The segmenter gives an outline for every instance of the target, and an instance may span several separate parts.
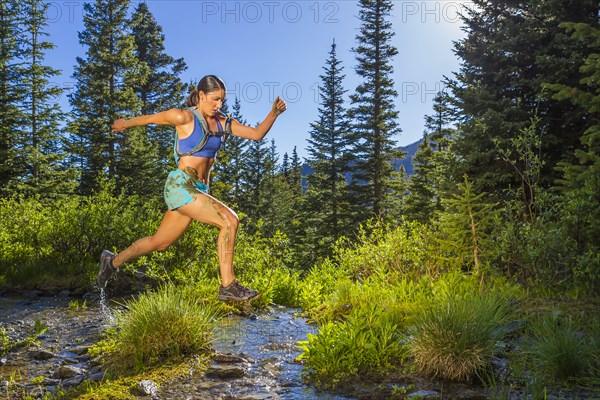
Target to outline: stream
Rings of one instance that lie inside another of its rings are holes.
[[[0,297],[0,336],[11,345],[34,336],[36,327],[46,330],[37,338],[39,346],[25,344],[0,356],[0,398],[19,399],[26,395],[40,398],[46,393],[55,393],[59,385],[66,388],[78,385],[85,380],[97,381],[102,379],[103,374],[99,365],[87,355],[87,348],[98,340],[103,330],[111,326],[113,309],[119,306],[111,301],[100,301],[97,295],[84,300],[72,298],[66,292],[54,297],[40,297],[34,292],[27,297]],[[206,373],[191,374],[164,385],[151,395],[140,395],[139,398],[166,399],[307,399],[344,400],[350,398],[318,391],[302,382],[302,365],[295,360],[301,352],[296,345],[299,340],[305,340],[308,333],[315,333],[316,329],[297,315],[299,310],[274,306],[267,311],[248,317],[228,316],[221,319],[216,329],[213,346],[217,355]]]

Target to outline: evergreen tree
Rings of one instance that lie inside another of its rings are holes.
[[[349,228],[349,213],[347,200],[345,171],[347,173],[347,154],[350,143],[349,136],[350,124],[343,97],[346,92],[343,87],[344,76],[342,63],[337,57],[335,41],[333,41],[324,69],[324,74],[320,75],[321,83],[319,90],[320,104],[318,110],[319,117],[311,126],[307,162],[314,172],[307,178],[308,187],[304,204],[305,222],[308,225],[318,224],[319,229],[306,238],[310,248],[306,254],[325,255],[329,253],[332,244]]]
[[[126,14],[129,6],[129,0],[97,0],[93,3],[83,4],[85,29],[79,33],[80,44],[87,49],[85,58],[78,57],[74,73],[76,83],[74,92],[69,95],[73,117],[68,127],[71,133],[71,151],[81,170],[80,193],[88,193],[99,188],[100,180],[111,179],[116,182],[116,190],[146,194],[153,190],[144,184],[149,178],[148,170],[153,171],[153,155],[158,151],[158,145],[150,143],[143,127],[132,128],[122,132],[110,132],[113,120],[140,115],[141,103],[135,91],[148,76],[147,66],[136,58],[134,38],[128,31],[129,21]]]
[[[242,177],[247,175],[247,170],[251,168],[247,163],[247,152],[249,140],[230,135],[219,153],[219,162],[214,165],[214,177],[212,178],[211,191],[220,199],[227,204],[234,208],[240,207],[242,201],[243,187]],[[232,118],[245,126],[246,122],[241,112],[241,103],[236,96],[232,110]]]
[[[351,115],[354,121],[351,138],[353,143],[351,154],[352,178],[350,190],[351,204],[356,206],[355,214],[357,223],[371,217],[388,219],[398,212],[391,208],[401,194],[402,183],[392,164],[392,160],[401,158],[403,153],[399,150],[393,137],[400,132],[397,121],[398,113],[395,109],[394,100],[397,96],[391,76],[393,72],[392,59],[398,50],[390,43],[394,34],[390,22],[386,18],[390,15],[392,8],[392,0],[360,0],[359,18],[362,24],[357,38],[358,46],[354,50],[358,64],[355,71],[363,80],[351,97],[352,104]]]
[[[561,21],[592,22],[597,23],[598,2],[590,0],[578,0],[566,2],[558,0],[539,0],[528,2],[475,0],[472,7],[463,16],[467,36],[455,43],[455,52],[462,60],[460,71],[455,75],[456,81],[451,86],[456,103],[464,116],[454,150],[461,161],[457,175],[468,174],[480,188],[498,195],[505,189],[519,184],[519,178],[511,164],[499,157],[499,151],[512,145],[510,140],[530,124],[530,119],[538,109],[544,134],[542,152],[545,162],[542,180],[545,186],[551,185],[557,177],[556,168],[557,162],[572,160],[573,151],[580,146],[578,138],[586,121],[586,115],[569,103],[552,100],[543,89],[544,82],[560,83],[576,87],[581,76],[579,71],[585,50],[574,40],[565,35],[558,26]]]
[[[456,108],[452,106],[450,96],[445,92],[438,92],[433,100],[433,114],[425,116],[425,129],[431,142],[430,144],[435,151],[448,151],[451,143],[455,138],[455,129],[450,126],[458,120]]]
[[[182,58],[175,59],[165,53],[164,42],[165,38],[162,29],[150,11],[146,3],[138,3],[131,19],[131,28],[135,44],[134,53],[139,61],[145,64],[149,75],[143,81],[139,81],[133,88],[141,101],[141,114],[151,114],[172,108],[179,108],[185,101],[186,86],[180,79],[180,74],[188,68]],[[159,176],[152,175],[147,177],[158,181],[161,186],[168,170],[172,169],[172,152],[174,129],[168,126],[148,125],[142,129],[152,142],[157,144],[158,150],[154,155],[153,160],[157,167],[162,167]]]
[[[286,179],[290,186],[292,193],[296,198],[302,196],[302,190],[303,192],[302,183],[302,165],[300,159],[298,155],[296,146],[294,146],[292,153],[291,167],[289,173],[288,179]]]
[[[22,173],[16,160],[16,152],[15,133],[19,130],[21,122],[26,118],[19,106],[23,100],[25,87],[20,84],[21,69],[19,60],[21,49],[17,40],[20,31],[19,24],[19,2],[15,0],[0,1],[0,191],[3,196],[10,194],[11,188],[15,186],[18,178]]]
[[[454,175],[457,168],[452,147],[457,135],[456,129],[452,126],[457,120],[457,110],[452,106],[449,96],[444,92],[439,92],[433,100],[433,114],[425,116],[425,132],[428,142],[427,147],[417,158],[417,163],[430,165],[426,168],[421,168],[415,173],[421,176],[412,180],[414,184],[418,180],[424,180],[432,191],[430,201],[435,203],[435,209],[440,209],[439,198],[448,197],[459,182],[461,178]],[[430,212],[426,212],[428,219],[432,216]],[[427,177],[423,176],[426,172]]]
[[[416,220],[422,223],[426,223],[430,221],[437,207],[437,199],[435,187],[435,183],[433,180],[433,172],[434,166],[432,162],[434,151],[432,147],[427,133],[419,145],[418,150],[413,159],[414,173],[409,179],[408,188],[409,194],[406,200],[405,213],[408,219]]]
[[[563,174],[560,185],[564,193],[564,207],[567,212],[562,218],[569,228],[570,234],[577,242],[581,252],[588,251],[592,254],[597,254],[600,247],[600,210],[598,203],[600,195],[600,29],[597,24],[569,23],[563,23],[562,27],[575,38],[581,40],[590,51],[580,69],[583,76],[579,83],[578,87],[572,87],[562,84],[551,84],[546,86],[553,91],[556,99],[569,101],[583,111],[588,113],[587,126],[581,137],[582,147],[576,154],[577,158],[576,162],[560,164],[560,170]]]
[[[439,239],[442,248],[450,258],[457,261],[456,267],[472,269],[474,273],[479,274],[482,268],[482,256],[485,252],[492,226],[496,220],[494,209],[497,204],[490,203],[485,200],[486,193],[476,193],[472,183],[465,174],[463,182],[458,185],[458,193],[443,200],[445,204],[445,211],[441,214],[438,225],[442,233]]]
[[[22,174],[19,178],[19,191],[27,195],[42,194],[44,198],[53,197],[59,194],[67,194],[73,191],[76,183],[73,169],[64,167],[65,154],[62,148],[59,122],[65,118],[56,100],[64,90],[49,83],[49,78],[59,75],[59,71],[43,64],[46,51],[52,49],[54,45],[44,40],[48,5],[40,0],[27,0],[22,3],[21,12],[23,23],[21,58],[24,66],[21,74],[22,86],[26,88],[21,107],[23,114],[27,116],[21,124],[21,128],[18,132],[18,148]]]
[[[289,212],[289,207],[292,206],[291,202],[280,202],[283,193],[289,191],[284,179],[278,175],[277,166],[278,155],[276,151],[275,141],[272,139],[264,160],[263,175],[261,182],[261,189],[256,217],[257,220],[262,220],[264,223],[262,230],[262,234],[268,237],[273,237],[277,231],[286,231],[286,224],[289,220],[288,216]],[[283,182],[283,186],[278,184]]]
[[[238,206],[242,212],[250,217],[253,223],[257,223],[259,219],[265,215],[263,211],[264,205],[264,200],[267,173],[271,167],[267,163],[269,149],[265,147],[264,141],[251,141],[244,156],[245,160],[245,167],[240,170],[243,189],[241,192],[241,201]]]
[[[286,182],[289,182],[289,175],[290,167],[289,160],[289,156],[287,152],[285,152],[283,157],[282,162],[281,170],[285,178]]]

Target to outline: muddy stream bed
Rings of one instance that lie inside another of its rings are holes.
[[[179,378],[170,383],[161,385],[158,389],[150,387],[147,394],[139,394],[138,398],[169,399],[318,399],[342,400],[351,398],[317,391],[304,383],[301,376],[302,365],[295,360],[300,353],[296,342],[306,339],[308,333],[313,333],[317,330],[296,314],[298,310],[274,306],[267,311],[244,317],[232,316],[224,317],[217,326],[213,346],[217,354],[208,371]],[[84,308],[82,299],[75,299],[64,293],[54,297],[38,297],[35,292],[23,297],[0,297],[0,332],[6,332],[3,336],[12,345],[35,335],[36,323],[38,328],[48,328],[36,339],[40,345],[23,345],[0,357],[0,398],[18,399],[26,395],[42,398],[46,393],[54,393],[58,387],[68,388],[81,384],[85,380],[98,381],[103,378],[102,368],[87,354],[88,347],[98,341],[102,332],[113,324],[113,313],[119,306],[113,301],[103,302],[96,296],[86,298]]]

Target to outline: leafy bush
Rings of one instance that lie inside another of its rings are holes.
[[[115,197],[103,191],[95,196],[89,197],[79,197],[75,196],[48,203],[34,198],[22,199],[0,199],[0,275],[5,275],[6,284],[27,287],[43,287],[56,286],[60,288],[89,285],[97,267],[97,259],[101,250],[105,248],[123,247],[129,243],[132,237],[145,236],[154,230],[160,220],[160,212],[153,204],[143,203],[135,196],[121,196]]]
[[[358,239],[352,242],[346,239],[339,241],[336,246],[334,259],[341,269],[348,272],[353,279],[360,280],[364,279],[375,273],[388,272],[400,273],[409,277],[417,277],[424,274],[436,275],[444,268],[437,263],[437,253],[431,232],[425,225],[414,221],[405,223],[393,229],[378,223],[374,223],[362,227],[358,234]]]
[[[417,313],[412,331],[414,337],[410,343],[410,351],[414,358],[414,365],[419,372],[447,379],[463,381],[471,379],[474,375],[488,364],[494,352],[494,344],[503,334],[501,327],[510,313],[510,303],[504,296],[492,293],[479,295],[455,294],[436,296],[429,307]]]
[[[316,310],[335,292],[337,284],[342,280],[346,278],[347,274],[345,270],[329,259],[325,259],[322,263],[312,268],[304,278],[299,291],[299,305],[310,315],[314,315]]]
[[[335,384],[358,374],[372,375],[383,374],[394,366],[400,364],[405,357],[407,353],[401,341],[402,337],[399,333],[392,313],[372,304],[361,308],[354,309],[343,323],[327,323],[318,328],[318,335],[308,334],[308,340],[298,343],[304,353],[298,358],[305,361],[309,378],[321,384]]]

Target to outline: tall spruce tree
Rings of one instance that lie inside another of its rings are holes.
[[[428,177],[424,179],[430,182],[436,202],[436,207],[440,206],[439,198],[446,197],[456,189],[456,185],[460,182],[460,178],[454,175],[457,169],[452,146],[456,138],[457,133],[455,125],[458,119],[456,109],[452,104],[451,99],[446,92],[439,92],[435,97],[433,101],[433,113],[425,117],[425,133],[428,138],[431,151],[431,156],[427,162],[431,164],[431,168],[427,170]],[[418,158],[425,157],[421,154]],[[419,171],[418,175],[425,171]]]
[[[219,162],[214,165],[214,176],[212,179],[211,193],[215,187],[215,195],[227,204],[237,209],[241,205],[243,194],[243,176],[247,175],[245,170],[251,168],[247,163],[247,151],[249,144],[249,140],[230,135],[227,139],[219,153]],[[236,96],[232,109],[231,117],[240,123],[245,125],[247,123],[241,112],[241,103]]]
[[[292,193],[296,198],[302,196],[303,189],[302,184],[302,164],[299,156],[297,151],[297,147],[295,145],[292,152],[291,167],[287,179],[286,179],[290,186]]]
[[[274,139],[271,139],[264,163],[262,180],[261,184],[262,188],[258,204],[257,217],[264,222],[261,232],[264,236],[273,237],[277,231],[286,231],[286,222],[289,222],[289,208],[292,202],[280,202],[283,193],[289,194],[289,190],[288,186],[278,173],[278,153],[277,153]]]
[[[133,88],[141,102],[140,114],[152,114],[168,109],[181,107],[185,100],[187,88],[180,78],[181,73],[188,68],[182,58],[174,59],[165,52],[164,42],[165,38],[162,29],[150,11],[147,4],[143,2],[138,4],[131,18],[131,30],[134,38],[135,46],[134,53],[139,61],[145,64],[148,74],[147,78],[138,82]],[[162,167],[162,171],[157,178],[161,186],[167,172],[172,166],[173,128],[168,126],[149,125],[142,129],[152,142],[157,144],[158,150],[154,155],[154,164]]]
[[[560,184],[563,194],[564,207],[567,212],[562,217],[569,230],[570,235],[575,239],[581,253],[597,254],[600,243],[600,210],[598,203],[600,196],[600,27],[596,24],[572,23],[565,23],[560,26],[573,37],[582,41],[591,52],[585,59],[580,71],[583,76],[578,87],[573,87],[562,84],[551,84],[547,86],[553,92],[556,99],[569,101],[589,114],[587,121],[587,126],[581,137],[582,148],[576,152],[577,161],[570,163],[564,163],[560,166],[560,170],[563,174]],[[589,262],[590,270],[594,264]]]
[[[243,188],[239,205],[240,210],[251,218],[255,224],[259,219],[265,215],[264,208],[264,199],[266,190],[268,173],[271,168],[268,162],[269,150],[265,145],[265,141],[250,141],[244,156],[246,162],[244,167],[240,171]]]
[[[21,47],[17,40],[20,34],[19,7],[19,2],[15,0],[0,1],[0,193],[4,196],[9,195],[16,184],[20,175],[23,171],[19,169],[19,165],[16,161],[17,151],[15,139],[15,134],[20,128],[21,122],[26,118],[19,106],[23,100],[25,88],[20,82],[21,67],[20,60]]]
[[[355,221],[361,222],[371,217],[387,219],[396,214],[397,210],[392,209],[396,197],[401,195],[402,180],[392,164],[392,160],[400,158],[404,155],[398,148],[394,136],[400,132],[397,120],[398,116],[394,100],[397,96],[391,76],[393,72],[392,59],[397,53],[397,49],[391,44],[391,39],[394,35],[389,17],[392,9],[392,0],[360,0],[359,17],[361,21],[361,27],[356,39],[358,46],[353,49],[357,60],[356,72],[363,80],[351,97],[353,106],[350,111],[353,122],[351,138],[353,145],[351,153],[352,179],[350,187],[351,204],[355,206]]]
[[[501,149],[510,147],[511,139],[528,126],[537,109],[544,133],[541,150],[546,164],[541,178],[545,186],[551,185],[558,176],[555,168],[558,162],[572,160],[574,151],[580,147],[579,136],[586,121],[585,114],[568,102],[553,100],[543,88],[544,82],[559,83],[577,87],[581,74],[579,69],[586,52],[577,42],[560,30],[559,25],[561,21],[598,23],[598,2],[591,0],[560,1],[556,0],[537,0],[529,2],[474,0],[470,9],[462,14],[467,36],[455,43],[455,52],[462,61],[461,69],[455,76],[456,81],[452,86],[453,95],[464,118],[454,148],[461,163],[456,175],[468,174],[481,189],[499,195],[508,187],[518,186],[519,179],[512,166],[499,156]]]
[[[69,95],[73,117],[68,127],[71,133],[71,151],[81,170],[80,192],[85,194],[98,189],[102,180],[111,179],[116,181],[116,191],[139,192],[146,194],[149,189],[144,183],[148,178],[148,170],[153,170],[152,156],[157,152],[157,146],[151,144],[141,127],[132,128],[122,132],[111,132],[111,126],[114,119],[131,117],[140,113],[141,103],[135,91],[149,75],[146,65],[138,60],[135,54],[134,37],[129,33],[127,13],[130,0],[97,0],[93,3],[85,3],[83,7],[84,13],[84,30],[79,33],[80,44],[87,49],[85,58],[77,57],[77,64],[73,75],[76,80],[75,90]]]
[[[43,64],[46,51],[55,48],[53,44],[44,40],[48,4],[40,0],[26,0],[20,4],[23,30],[20,36],[23,67],[20,78],[22,86],[26,89],[20,108],[26,117],[21,123],[21,129],[15,132],[19,142],[18,149],[23,174],[19,178],[19,191],[25,195],[42,194],[44,198],[52,198],[60,194],[68,194],[73,192],[76,183],[73,169],[66,167],[64,162],[66,156],[62,147],[60,122],[65,118],[56,100],[64,90],[50,83],[51,78],[57,76],[60,72]]]
[[[347,154],[350,144],[350,123],[347,111],[344,105],[344,95],[346,91],[343,86],[345,76],[341,62],[337,57],[335,40],[329,52],[329,56],[323,69],[324,73],[320,75],[318,118],[311,126],[307,161],[313,172],[307,179],[308,187],[304,204],[305,221],[309,225],[318,224],[319,228],[314,234],[306,238],[310,249],[309,253],[328,254],[333,243],[344,234],[349,225],[349,212],[347,200],[347,187],[345,174],[348,170],[348,161]]]
[[[430,221],[436,209],[438,208],[435,184],[433,180],[433,173],[434,166],[432,162],[434,151],[427,133],[421,142],[413,159],[414,173],[409,179],[408,188],[409,194],[406,199],[405,208],[405,214],[408,219],[416,220],[422,223],[426,223]]]

